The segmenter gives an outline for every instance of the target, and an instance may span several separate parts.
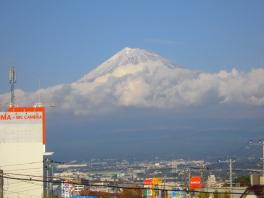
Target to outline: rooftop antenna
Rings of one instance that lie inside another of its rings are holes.
[[[10,91],[11,96],[10,99],[10,107],[13,107],[15,104],[15,96],[14,92],[16,80],[16,72],[14,67],[11,67],[9,71],[9,75]]]

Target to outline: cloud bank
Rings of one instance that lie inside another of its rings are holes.
[[[69,111],[78,114],[91,114],[110,111],[120,107],[125,107],[160,108],[177,108],[208,105],[233,104],[238,104],[264,106],[264,69],[254,69],[248,72],[241,72],[235,69],[229,72],[223,71],[216,73],[195,72],[190,70],[179,68],[160,71],[149,71],[141,70],[137,68],[133,69],[129,67],[120,71],[119,67],[111,73],[98,77],[91,81],[79,81],[69,84],[64,84],[38,90],[32,93],[27,93],[22,90],[16,90],[16,97],[19,105],[31,105],[40,99],[45,104],[51,105],[55,104],[58,111]],[[9,100],[9,93],[0,95],[2,106],[8,104]]]
[[[109,60],[91,72],[86,75],[78,81],[68,84],[63,84],[39,90],[35,92],[29,93],[22,90],[16,90],[17,105],[31,105],[35,103],[40,99],[45,105],[56,105],[56,110],[72,112],[75,114],[92,114],[105,113],[119,108],[128,107],[173,109],[182,108],[189,108],[195,106],[237,104],[256,106],[264,106],[264,69],[260,68],[245,72],[234,69],[230,71],[220,71],[215,73],[211,73],[195,71],[179,67],[167,67],[164,62],[159,62],[155,58],[147,61],[142,61],[129,58],[132,62],[127,61],[125,66],[118,64],[114,67],[105,64],[113,63],[117,56],[115,55],[113,60]],[[9,94],[5,93],[0,95],[1,104],[2,108],[9,104]],[[105,73],[102,68],[108,68]],[[128,56],[126,51],[126,57]]]

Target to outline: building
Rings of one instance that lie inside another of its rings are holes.
[[[12,107],[11,105],[7,112],[0,112],[0,167],[3,171],[4,182],[3,187],[4,198],[14,198],[43,197],[43,179],[44,181],[43,159],[45,151],[46,138],[45,115],[45,108],[41,106],[29,107]]]
[[[207,187],[216,187],[217,185],[216,179],[215,175],[209,175],[207,181]]]

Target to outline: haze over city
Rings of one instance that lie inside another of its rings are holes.
[[[63,160],[84,160],[95,158],[141,159],[168,158],[215,158],[240,155],[247,152],[247,144],[250,139],[263,139],[264,121],[264,50],[263,1],[254,1],[157,1],[81,1],[77,3],[70,1],[0,1],[0,106],[3,112],[9,104],[9,96],[8,71],[10,66],[15,66],[17,73],[17,80],[15,94],[16,103],[22,106],[42,102],[47,108],[47,143],[49,150],[55,151],[56,158]]]

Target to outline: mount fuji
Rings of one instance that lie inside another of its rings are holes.
[[[229,71],[224,70],[213,73],[192,70],[173,63],[157,54],[144,49],[124,48],[100,65],[96,67],[76,81],[70,83],[57,85],[32,92],[28,92],[21,90],[15,90],[18,106],[31,105],[40,100],[45,104],[53,104],[57,107],[49,111],[47,115],[47,137],[52,149],[58,153],[61,158],[68,159],[76,159],[76,152],[83,161],[83,156],[94,157],[119,157],[136,156],[146,157],[161,156],[165,157],[186,156],[212,155],[229,153],[232,149],[254,137],[263,138],[264,108],[264,68],[256,68],[249,71],[240,71],[236,68]],[[3,109],[9,104],[9,93],[2,93],[0,97],[0,104]]]
[[[125,48],[119,52],[84,76],[79,80],[70,85],[72,89],[76,90],[83,95],[91,94],[88,100],[96,104],[100,103],[100,107],[108,108],[103,104],[107,103],[108,107],[113,106],[128,106],[151,107],[165,108],[175,106],[181,103],[185,103],[183,97],[174,97],[173,94],[179,94],[178,90],[170,90],[176,88],[175,86],[187,79],[192,79],[199,75],[199,72],[189,70],[174,64],[155,53],[142,49],[137,49]]]
[[[130,48],[124,48],[113,56],[100,65],[80,79],[80,81],[87,81],[95,79],[101,76],[107,75],[116,71],[116,75],[118,76],[118,72],[122,73],[122,70],[124,75],[132,73],[136,73],[136,72],[145,70],[152,71],[152,72],[159,67],[161,69],[170,69],[177,68],[178,66],[169,62],[169,61],[157,54],[143,49],[135,48],[136,49]],[[119,76],[122,75],[121,73]]]
[[[118,108],[127,107],[167,109],[176,109],[199,107],[204,107],[210,105],[227,105],[264,106],[264,69],[260,68],[253,69],[249,72],[245,72],[234,69],[227,71],[223,70],[216,73],[211,73],[191,70],[174,64],[157,54],[144,49],[132,48],[124,48],[103,63],[92,70],[75,82],[53,86],[30,93],[20,90],[16,90],[16,96],[18,99],[18,105],[31,105],[40,99],[45,104],[54,104],[57,106],[56,110],[72,112],[77,115],[101,114],[113,111]],[[9,94],[0,94],[1,106],[7,106],[9,99]]]

